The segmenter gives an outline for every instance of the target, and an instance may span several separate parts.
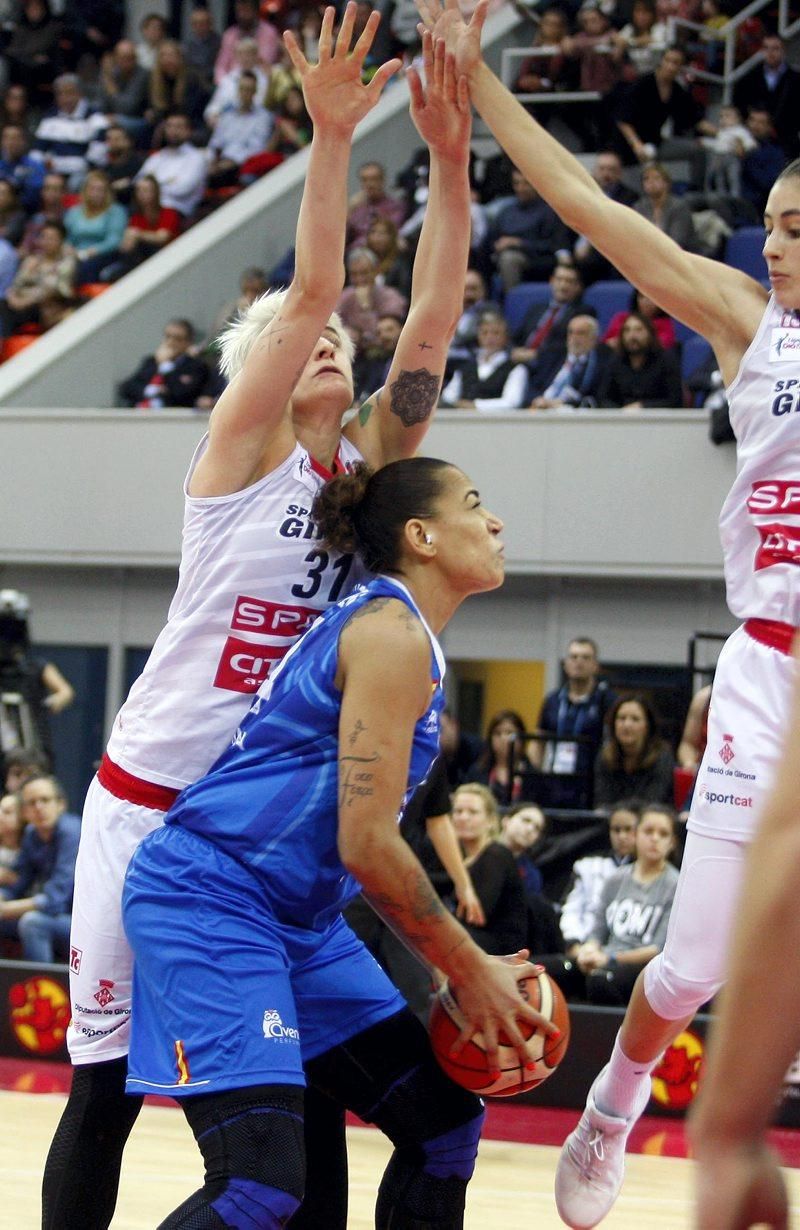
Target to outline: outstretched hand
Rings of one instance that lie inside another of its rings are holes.
[[[479,0],[468,24],[464,22],[457,0],[444,0],[444,5],[438,0],[414,0],[421,18],[420,32],[427,29],[432,35],[435,43],[442,39],[447,51],[455,55],[455,67],[457,75],[469,75],[481,62],[480,37],[488,11],[488,0]]]
[[[454,53],[446,51],[444,40],[439,39],[434,46],[433,36],[427,30],[422,33],[422,48],[425,76],[424,88],[417,70],[409,67],[407,74],[411,100],[410,114],[417,130],[432,152],[445,159],[468,156],[471,124],[471,111],[466,76],[456,74]]]
[[[316,65],[308,62],[292,32],[284,32],[284,43],[293,64],[300,76],[306,107],[315,127],[351,133],[358,123],[376,104],[386,83],[401,66],[401,61],[395,58],[380,66],[367,86],[362,83],[362,70],[380,21],[380,15],[373,10],[352,52],[350,47],[356,16],[356,3],[351,0],[346,7],[334,49],[333,30],[335,11],[331,5],[325,9],[319,40],[319,60]]]

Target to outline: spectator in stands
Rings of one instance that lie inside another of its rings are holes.
[[[485,311],[478,322],[477,345],[474,355],[458,368],[442,391],[441,405],[462,409],[473,409],[483,412],[518,410],[526,405],[528,382],[528,373],[524,364],[516,363],[512,357],[507,323],[500,312]]]
[[[695,139],[695,130],[702,121],[702,112],[689,93],[677,80],[685,65],[685,54],[679,47],[669,47],[664,51],[654,72],[641,75],[623,95],[616,116],[618,133],[617,146],[624,161],[645,163],[658,158],[680,157],[688,159],[693,186],[701,188],[704,181],[705,158],[703,149]],[[674,136],[666,140],[662,139],[662,131],[668,120]]]
[[[212,14],[208,8],[194,7],[189,16],[190,31],[182,43],[185,60],[188,66],[197,72],[205,89],[211,91],[214,83],[214,65],[220,49],[221,41],[220,34],[214,29]]]
[[[523,889],[513,855],[497,840],[498,810],[494,796],[487,786],[471,781],[459,787],[453,795],[451,816],[473,887],[483,909],[485,923],[481,925],[462,920],[467,931],[483,950],[494,955],[514,953],[524,946],[527,933],[527,919]]]
[[[356,359],[353,365],[354,404],[360,405],[370,396],[384,387],[404,323],[402,317],[386,314],[378,318],[375,343],[367,349],[362,346],[357,348]]]
[[[65,177],[59,173],[52,172],[45,175],[42,185],[40,203],[41,207],[27,225],[20,248],[21,256],[29,256],[38,250],[39,239],[44,226],[52,222],[62,225],[65,212],[63,202],[66,185]]]
[[[16,793],[9,793],[0,797],[0,886],[12,887],[17,879],[16,867],[19,859],[24,823],[22,818],[20,798]]]
[[[141,37],[137,45],[137,59],[140,64],[149,74],[155,66],[158,47],[168,36],[168,26],[162,15],[155,13],[149,13],[142,18],[139,27]]]
[[[41,161],[32,157],[28,152],[28,144],[26,130],[18,124],[5,124],[0,133],[0,178],[12,181],[16,186],[22,206],[28,214],[33,214],[39,206],[40,193],[44,177],[44,167]]]
[[[510,851],[514,857],[519,877],[522,883],[525,896],[541,893],[543,886],[543,878],[540,870],[536,864],[534,854],[545,833],[547,825],[544,813],[538,805],[530,802],[517,804],[502,816],[498,841]]]
[[[642,173],[642,184],[643,194],[634,207],[638,213],[651,221],[687,251],[695,252],[699,250],[698,239],[689,205],[672,194],[672,180],[666,168],[660,163],[652,162],[645,166]]]
[[[62,26],[60,20],[52,15],[49,0],[23,0],[19,17],[11,32],[10,39],[2,49],[10,83],[24,83],[34,102],[40,106],[47,106],[50,101],[50,88],[54,78],[60,69]]]
[[[777,34],[767,34],[762,41],[763,60],[740,81],[734,92],[734,100],[742,114],[748,114],[751,108],[760,107],[767,110],[772,120],[777,139],[787,158],[792,159],[800,154],[800,126],[797,121],[800,110],[800,73],[787,65],[784,40]]]
[[[602,99],[612,91],[620,79],[624,48],[614,36],[610,19],[598,0],[584,0],[578,14],[579,31],[575,34],[567,36],[561,43],[562,51],[579,65],[578,90],[599,93]],[[609,126],[606,107],[595,102],[573,104],[569,117],[569,125],[578,134],[586,149],[595,150],[608,138]]]
[[[636,857],[632,866],[622,867],[611,875],[602,888],[594,922],[588,938],[577,953],[576,964],[586,980],[586,995],[590,1002],[605,1005],[626,1005],[641,969],[663,948],[679,873],[668,860],[676,845],[677,829],[675,813],[670,806],[645,805],[638,823],[635,836]]]
[[[206,162],[204,153],[190,143],[191,128],[189,117],[182,112],[173,112],[164,121],[164,147],[146,159],[139,173],[139,177],[150,173],[156,178],[161,188],[161,200],[164,207],[177,210],[184,218],[191,217],[201,200],[206,187]]]
[[[12,179],[0,178],[0,237],[6,240],[13,247],[17,247],[21,242],[27,222],[25,213],[21,206],[18,190],[16,184]]]
[[[268,80],[267,92],[264,102],[268,109],[274,112],[278,110],[283,102],[288,91],[292,88],[301,89],[301,82],[299,74],[292,63],[285,47],[281,44],[279,61],[270,69]]]
[[[604,809],[624,798],[637,797],[649,802],[671,803],[673,796],[673,777],[674,759],[671,748],[659,734],[655,713],[649,701],[641,693],[618,699],[607,718],[609,736],[599,753],[595,763],[594,804],[596,808]]]
[[[290,85],[275,115],[275,126],[267,148],[269,153],[279,155],[283,158],[290,157],[311,142],[313,125],[305,105],[302,89]]]
[[[216,361],[219,355],[217,340],[225,329],[235,320],[240,313],[244,313],[259,296],[271,289],[265,272],[261,267],[252,266],[246,268],[239,277],[239,294],[234,298],[228,300],[220,307],[206,336],[197,346],[198,353],[210,363]]]
[[[220,116],[209,141],[208,183],[211,187],[230,186],[238,183],[242,165],[249,159],[266,151],[274,125],[274,119],[264,106],[256,102],[258,84],[254,73],[246,70],[239,75],[237,86],[238,94],[238,105],[226,108]]]
[[[693,696],[688,709],[683,731],[677,751],[677,763],[681,768],[696,769],[699,765],[706,748],[708,716],[712,689],[711,683],[700,687]]]
[[[48,292],[41,302],[39,313],[39,323],[42,334],[46,332],[75,312],[81,304],[76,298],[66,296],[59,292]]]
[[[452,369],[471,358],[477,344],[477,331],[481,316],[488,311],[501,312],[499,305],[488,299],[485,279],[478,270],[468,269],[465,277],[462,313],[458,322],[448,355],[448,367]]]
[[[110,123],[120,126],[130,133],[137,145],[144,138],[148,130],[148,123],[144,117],[149,91],[149,73],[138,63],[136,47],[132,40],[122,38],[112,51],[102,58],[97,99],[100,109],[106,113]]]
[[[662,348],[666,350],[673,350],[677,344],[675,322],[652,300],[642,292],[634,288],[631,293],[629,308],[613,314],[602,340],[614,349],[618,349],[620,333],[625,322],[631,313],[635,313],[650,321],[657,339]]]
[[[599,324],[594,316],[578,314],[572,317],[567,326],[566,347],[562,350],[549,349],[537,364],[529,384],[530,408],[534,410],[545,409],[592,407],[597,405],[600,386],[611,358],[611,352],[599,340]]]
[[[102,140],[107,122],[104,114],[94,111],[87,98],[82,96],[78,77],[73,74],[63,74],[54,81],[55,107],[43,117],[36,130],[32,151],[33,155],[41,159],[48,170],[57,171],[65,175],[71,188],[79,190],[98,141]]]
[[[0,335],[6,337],[24,323],[38,323],[41,301],[54,291],[71,298],[74,292],[77,259],[66,244],[66,230],[61,222],[52,221],[43,223],[38,240],[37,251],[23,259],[12,284],[4,300],[0,301]]]
[[[64,45],[67,64],[76,71],[84,72],[93,79],[103,55],[110,51],[122,36],[126,17],[126,0],[70,0],[64,7]]]
[[[631,20],[621,28],[615,38],[616,46],[621,48],[638,75],[654,71],[668,43],[668,27],[665,21],[659,20],[654,0],[634,0],[631,10]]]
[[[396,290],[376,283],[378,261],[373,252],[364,247],[354,247],[348,252],[346,257],[347,283],[338,302],[337,310],[345,326],[353,325],[359,328],[362,334],[362,347],[366,349],[374,345],[377,339],[377,324],[380,316],[395,315],[405,319],[409,301]]]
[[[377,283],[396,288],[401,294],[409,295],[411,279],[411,268],[409,259],[401,248],[398,229],[392,220],[384,217],[375,219],[369,228],[364,245],[368,250],[372,251],[378,260]]]
[[[746,125],[755,142],[754,147],[743,157],[741,170],[743,198],[752,203],[760,217],[765,209],[769,190],[786,163],[786,156],[783,149],[776,139],[772,119],[766,107],[751,107],[746,120]]]
[[[237,44],[244,38],[254,38],[258,47],[258,62],[263,69],[268,70],[279,58],[280,41],[276,28],[268,22],[260,20],[258,0],[235,0],[235,23],[226,29],[222,37],[220,51],[215,62],[214,75],[215,84],[219,84],[223,77],[235,67],[235,52]]]
[[[138,408],[191,407],[202,389],[207,377],[206,364],[191,353],[195,329],[187,319],[171,319],[165,326],[162,340],[154,354],[144,357],[136,371],[119,385],[119,395],[125,405]]]
[[[106,131],[102,169],[106,172],[113,192],[119,203],[128,206],[132,197],[133,183],[142,166],[144,159],[133,147],[133,143],[130,133],[122,126],[113,123]]]
[[[207,134],[202,115],[209,96],[198,75],[186,65],[180,44],[173,40],[164,39],[158,47],[155,64],[150,74],[148,106],[146,117],[149,123],[155,126],[154,143],[158,144],[162,138],[161,125],[168,115],[179,110],[188,117],[193,135],[202,140]]]
[[[388,217],[399,228],[404,220],[406,211],[403,202],[389,195],[386,190],[385,171],[382,165],[376,162],[367,162],[360,166],[358,172],[360,191],[351,199],[348,214],[348,245],[359,245],[363,243],[374,220],[379,217]]]
[[[620,332],[618,352],[611,359],[599,388],[599,402],[601,406],[635,410],[649,407],[682,408],[683,394],[679,363],[674,353],[663,350],[658,341],[651,321],[637,313],[630,312]]]
[[[18,251],[5,239],[0,239],[0,297],[4,297],[12,285],[18,269],[20,259]]]
[[[594,314],[582,300],[583,286],[580,274],[572,266],[558,264],[549,279],[551,296],[547,304],[534,304],[524,316],[515,336],[517,344],[512,351],[512,358],[517,362],[534,364],[554,354],[563,355],[566,345],[567,324],[576,315]]]
[[[482,745],[479,738],[462,731],[460,722],[450,708],[446,707],[440,715],[440,747],[450,785],[453,789],[467,780],[469,772],[481,751]]]
[[[525,778],[532,766],[525,749],[525,724],[521,716],[515,710],[505,709],[495,714],[489,722],[486,737],[481,750],[467,774],[469,780],[479,782],[489,787],[496,800],[504,805],[521,801],[525,796]]]
[[[158,181],[151,175],[145,175],[138,179],[134,186],[132,210],[118,248],[110,260],[100,271],[99,277],[101,282],[114,282],[172,241],[181,232],[182,220],[177,211],[162,207]]]
[[[17,864],[17,879],[12,889],[4,891],[0,907],[0,936],[20,940],[23,960],[39,963],[52,963],[58,956],[64,959],[68,956],[75,866],[80,830],[80,819],[67,811],[63,788],[53,776],[31,778],[22,786],[20,794],[22,815],[26,823]]]
[[[705,188],[706,192],[717,192],[737,197],[741,196],[741,164],[745,155],[756,146],[755,139],[742,122],[740,113],[736,107],[724,104],[720,109],[715,134],[700,138],[710,155],[707,162]]]
[[[569,641],[562,664],[565,683],[545,695],[537,724],[537,734],[558,736],[559,742],[549,743],[539,739],[531,744],[528,754],[533,763],[555,779],[548,784],[547,797],[552,806],[584,810],[592,805],[592,780],[596,759],[603,740],[608,714],[616,702],[616,697],[606,682],[599,679],[600,664],[596,642],[588,637],[578,636]]]
[[[514,91],[521,93],[546,93],[576,85],[577,74],[562,50],[562,44],[569,31],[566,14],[561,7],[547,7],[541,14],[537,30],[532,42],[532,48],[542,52],[547,51],[551,54],[537,54],[521,61]],[[551,114],[549,107],[543,119]]]
[[[493,257],[505,291],[525,280],[543,280],[550,277],[559,258],[563,259],[569,256],[570,243],[568,229],[516,167],[512,174],[512,184],[515,200],[500,209],[490,229],[490,235]]]
[[[32,138],[37,121],[36,114],[30,109],[26,87],[21,84],[13,84],[8,86],[3,97],[0,109],[0,121],[3,125],[10,124],[16,124],[23,128],[28,138]]]
[[[606,854],[584,856],[573,864],[571,882],[560,913],[560,927],[563,939],[566,959],[574,960],[582,943],[589,937],[596,915],[602,890],[610,876],[621,867],[630,863],[635,852],[635,834],[642,807],[640,800],[626,799],[615,805],[608,816],[609,850]]]
[[[6,753],[3,758],[3,777],[4,789],[6,793],[17,794],[24,782],[33,777],[49,773],[51,766],[49,758],[42,750],[26,747],[22,747]]]
[[[623,167],[621,157],[615,150],[604,150],[597,154],[593,171],[593,177],[607,197],[625,205],[633,205],[637,198],[636,193],[626,186],[622,179]],[[617,277],[617,273],[605,257],[593,247],[586,237],[579,235],[573,245],[572,260],[579,272],[585,284],[601,279]]]
[[[239,83],[243,73],[250,73],[256,84],[254,99],[260,106],[265,102],[268,76],[258,63],[258,47],[254,39],[248,38],[240,41],[236,48],[236,63],[233,69],[225,75],[216,87],[204,111],[204,118],[208,126],[213,130],[221,114],[228,108],[235,108],[240,104]]]
[[[97,281],[101,270],[121,245],[127,222],[127,210],[115,200],[107,174],[100,170],[93,170],[87,174],[76,205],[67,210],[64,219],[67,238],[79,263],[76,276],[79,283]]]

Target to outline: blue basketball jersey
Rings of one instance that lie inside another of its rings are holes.
[[[276,920],[317,930],[324,929],[360,888],[340,859],[337,843],[340,692],[335,686],[340,632],[356,611],[376,598],[393,597],[405,603],[421,621],[431,640],[431,707],[415,725],[405,801],[427,775],[439,750],[439,716],[444,703],[442,683],[445,668],[442,652],[405,586],[392,578],[379,577],[327,611],[296,644],[258,694],[230,744],[207,775],[185,789],[166,816],[166,824],[177,826],[206,839],[248,868],[262,886]]]

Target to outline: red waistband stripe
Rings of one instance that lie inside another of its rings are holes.
[[[750,619],[745,622],[744,627],[745,632],[755,640],[786,655],[791,655],[793,642],[799,630],[792,625],[776,621],[757,619]]]
[[[113,762],[108,756],[104,754],[97,774],[100,784],[110,793],[119,799],[155,810],[167,812],[181,791],[177,789],[146,781],[129,773]]]

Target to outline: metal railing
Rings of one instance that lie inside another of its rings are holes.
[[[545,58],[560,54],[560,47],[556,45],[526,48],[506,48],[501,54],[501,80],[506,87],[513,92],[520,102],[568,103],[591,102],[599,101],[602,96],[598,91],[584,91],[576,90],[517,93],[514,88],[518,72],[514,67],[515,63],[532,58]],[[599,54],[610,54],[614,49],[610,46],[599,45],[593,49]]]
[[[740,64],[736,65],[736,46],[739,29],[745,22],[769,6],[774,0],[754,0],[718,30],[709,41],[724,43],[722,71],[718,73],[703,69],[691,69],[693,78],[722,86],[722,102],[728,104],[731,100],[734,86],[763,60],[763,52],[759,50]],[[778,0],[778,33],[782,38],[787,39],[800,31],[800,17],[790,20],[789,0]],[[671,42],[677,41],[678,31],[684,29],[696,32],[708,32],[705,26],[682,18],[671,18],[669,23]]]

